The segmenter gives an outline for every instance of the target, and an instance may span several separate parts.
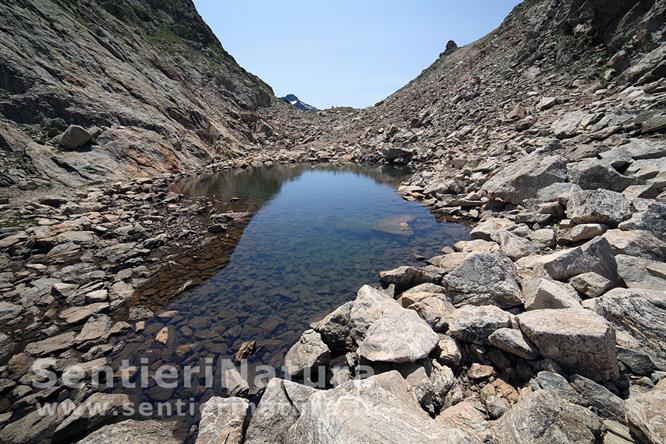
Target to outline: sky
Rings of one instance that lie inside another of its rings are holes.
[[[385,98],[406,84],[438,58],[448,40],[454,40],[460,46],[473,42],[495,29],[520,0],[233,0],[194,0],[197,10],[218,37],[226,51],[230,53],[240,65],[272,86],[277,97],[293,93],[303,101],[321,109],[338,106],[368,107]]]

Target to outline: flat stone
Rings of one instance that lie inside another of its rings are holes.
[[[592,190],[603,189],[617,192],[621,192],[628,187],[640,183],[637,178],[627,176],[620,173],[614,168],[612,160],[602,160],[590,158],[582,160],[578,162],[569,163],[567,167],[569,182],[576,184],[584,190]]]
[[[90,341],[95,341],[108,338],[110,334],[110,329],[113,321],[106,315],[100,315],[96,317],[90,317],[83,327],[80,333],[76,336],[75,341],[78,343],[82,343]]]
[[[629,203],[622,194],[604,189],[599,190],[583,191],[577,192],[572,194],[567,206],[566,214],[569,219],[578,224],[603,224],[611,226],[616,226],[631,216],[631,208]]]
[[[585,111],[572,111],[562,115],[552,124],[551,129],[554,135],[559,139],[563,139],[570,138],[576,135],[578,129],[582,122],[589,117],[589,113]]]
[[[243,442],[243,430],[245,421],[249,407],[249,401],[246,399],[235,397],[228,398],[212,397],[202,405],[201,420],[199,424],[199,431],[195,443],[198,444],[218,444],[222,443],[231,444],[239,444]]]
[[[537,261],[552,279],[563,281],[583,273],[594,272],[603,276],[613,282],[618,281],[617,266],[613,252],[607,240],[602,237],[598,237],[581,246],[556,252],[549,255],[539,257]]]
[[[494,370],[492,366],[479,364],[480,363],[473,363],[468,370],[467,375],[470,379],[475,380],[488,378],[494,374]]]
[[[390,362],[414,362],[427,356],[435,347],[439,339],[438,335],[414,312],[410,310],[405,310],[399,314],[382,317],[373,323],[368,330],[365,339],[359,346],[358,351],[359,355],[371,361]]]
[[[476,306],[468,305],[457,309],[453,312],[449,318],[449,329],[448,334],[454,338],[464,342],[489,345],[489,336],[498,329],[510,327],[512,315],[495,306]]]
[[[54,440],[70,440],[85,434],[86,429],[91,431],[116,417],[125,410],[123,409],[134,408],[134,405],[128,396],[124,394],[108,394],[96,392],[92,394],[80,405],[63,421],[58,425],[53,436]]]
[[[619,421],[625,421],[626,410],[624,400],[611,392],[605,387],[579,375],[572,375],[569,379],[570,384],[593,409],[595,413],[603,418],[607,418]]]
[[[576,192],[583,191],[581,187],[575,184],[566,182],[557,182],[538,190],[536,198],[542,202],[557,202],[564,206],[566,206],[572,194]]]
[[[507,256],[513,260],[516,260],[535,253],[537,249],[529,240],[505,230],[494,233],[491,237],[493,240],[499,244],[501,249]]]
[[[592,239],[598,236],[603,235],[607,228],[604,224],[581,224],[575,226],[568,230],[558,233],[558,242],[563,243],[576,243]]]
[[[109,304],[105,302],[100,302],[81,307],[71,307],[61,311],[58,316],[68,324],[76,324],[87,319],[93,315],[104,311],[109,308]]]
[[[468,253],[458,252],[454,252],[447,254],[441,255],[430,258],[427,262],[432,265],[440,269],[445,273],[449,273],[462,264]],[[416,286],[418,287],[413,287],[410,291],[416,288],[421,286]],[[421,284],[424,285],[429,285],[427,284]]]
[[[492,240],[491,237],[493,233],[503,230],[515,225],[515,222],[505,218],[496,218],[492,217],[482,221],[473,228],[470,233],[470,239],[480,239],[488,241]]]
[[[514,307],[522,304],[520,285],[516,270],[510,259],[502,253],[484,253],[479,252],[468,255],[460,266],[444,277],[443,284],[447,289],[454,305],[459,306],[466,304],[483,305],[496,305],[502,307]]]
[[[22,313],[24,309],[22,306],[4,301],[0,301],[0,321],[5,322],[16,318]]]
[[[76,341],[76,332],[67,332],[36,342],[30,343],[25,347],[25,351],[29,354],[35,356],[43,356],[51,354],[73,347]]]
[[[515,317],[523,333],[534,343],[540,354],[546,358],[552,359],[570,373],[577,373],[598,381],[612,380],[618,377],[617,354],[615,348],[615,332],[611,325],[602,317],[589,310],[581,309],[548,309],[529,311]]]
[[[387,287],[391,284],[395,285],[396,292],[400,293],[401,292],[420,284],[427,283],[439,283],[441,280],[441,276],[427,269],[409,266],[402,266],[395,269],[380,272],[380,281],[383,287]]]

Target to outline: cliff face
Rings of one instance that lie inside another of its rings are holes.
[[[274,98],[271,88],[255,76],[242,69],[226,51],[198,14],[190,0],[1,0],[0,6],[0,147],[3,160],[0,184],[6,186],[21,183],[28,187],[45,182],[78,183],[129,175],[148,175],[202,165],[219,155],[227,156],[255,143],[253,120],[241,115],[271,104]],[[92,131],[95,140],[77,152],[64,152],[52,139],[73,123]]]

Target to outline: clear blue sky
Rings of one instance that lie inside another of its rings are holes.
[[[198,11],[219,38],[225,48],[239,64],[271,85],[278,96],[294,93],[302,100],[319,108],[345,105],[359,107],[370,106],[391,94],[411,80],[436,59],[450,38],[460,45],[471,43],[497,27],[519,0],[214,0],[194,0]]]

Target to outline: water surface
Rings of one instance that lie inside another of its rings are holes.
[[[162,309],[178,311],[173,318],[149,320],[145,331],[126,339],[128,344],[119,356],[150,356],[155,362],[185,365],[205,356],[231,356],[243,341],[255,340],[260,348],[251,362],[280,366],[286,352],[312,320],[319,318],[353,297],[362,284],[377,282],[379,271],[406,264],[418,264],[420,259],[439,254],[442,247],[468,237],[468,229],[463,225],[437,221],[429,211],[418,203],[404,200],[396,193],[396,185],[407,172],[375,168],[345,167],[275,166],[190,179],[176,185],[176,190],[193,197],[203,195],[214,196],[223,209],[231,199],[259,208],[246,226],[226,266],[202,284],[179,295]],[[155,334],[166,325],[170,326],[171,336],[167,346],[154,343]],[[188,393],[171,393],[162,397],[192,395]]]

